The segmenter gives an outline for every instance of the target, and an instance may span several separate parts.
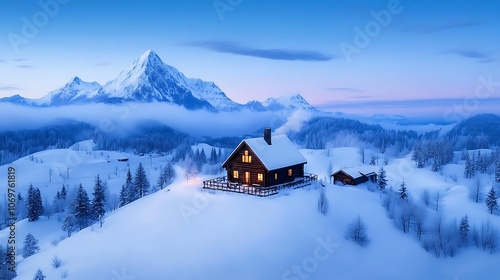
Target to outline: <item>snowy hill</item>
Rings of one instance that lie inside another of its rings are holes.
[[[283,97],[276,99],[268,99],[262,104],[256,100],[244,105],[232,101],[215,83],[193,78],[188,78],[176,68],[165,63],[161,59],[153,50],[148,50],[139,57],[115,78],[102,86],[95,82],[85,82],[76,77],[62,87],[37,100],[27,99],[17,95],[5,98],[0,98],[0,102],[5,102],[30,106],[58,106],[91,103],[112,103],[139,102],[143,103],[160,102],[178,105],[191,110],[203,109],[211,111],[236,111],[240,110],[261,111],[270,110],[275,111],[303,109],[317,111],[298,94]]]
[[[177,179],[171,186],[109,213],[102,228],[95,224],[67,238],[55,216],[49,220],[45,217],[35,222],[22,221],[17,223],[18,241],[30,232],[40,241],[41,252],[25,259],[18,255],[18,279],[32,279],[37,269],[42,269],[48,279],[58,279],[67,272],[69,279],[351,279],[399,279],[403,275],[405,279],[494,279],[497,273],[498,251],[491,255],[472,245],[467,250],[461,250],[452,258],[438,258],[421,247],[413,232],[405,234],[389,219],[383,207],[379,192],[369,192],[367,184],[354,187],[337,186],[326,184],[326,194],[330,203],[330,210],[325,217],[317,212],[318,186],[288,191],[273,197],[263,198],[219,192],[211,193],[201,191],[201,181],[215,175],[201,175],[187,182],[182,175],[183,169],[176,167]],[[141,161],[152,183],[158,178],[158,167],[166,162],[167,157],[148,157],[108,151],[93,151],[93,143],[86,141],[75,145],[71,149],[51,150],[35,154],[32,161],[29,156],[12,163],[18,171],[19,187],[25,187],[30,183],[42,187],[42,193],[50,198],[64,181],[71,187],[81,181],[90,191],[96,172],[106,179],[110,192],[116,194],[124,180],[127,164],[133,170]],[[474,203],[467,196],[467,185],[474,183],[474,179],[464,179],[459,176],[456,182],[450,178],[463,172],[463,162],[446,165],[441,173],[415,168],[409,157],[390,160],[386,168],[390,186],[397,188],[404,178],[413,199],[418,202],[424,189],[441,192],[440,212],[446,225],[467,214],[472,224],[478,225],[489,218],[495,227],[500,226],[500,216],[487,213],[484,203]],[[362,163],[358,148],[336,148],[328,150],[300,150],[308,161],[305,171],[326,179],[330,171]],[[359,215],[365,221],[370,242],[366,247],[360,247],[345,238],[347,226]],[[69,179],[58,173],[53,183],[48,183],[48,168],[60,165],[71,167]],[[61,267],[55,268],[50,264],[56,255],[63,261]],[[491,184],[491,177],[484,173],[480,178],[485,185]],[[0,180],[6,181],[6,166],[0,166]],[[201,144],[191,148],[209,151],[212,147]],[[0,237],[4,241],[8,232],[2,229]],[[115,160],[124,157],[130,158],[128,163]],[[64,239],[55,245],[50,243]]]

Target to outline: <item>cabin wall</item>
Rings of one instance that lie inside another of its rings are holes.
[[[225,166],[227,173],[227,178],[230,182],[234,182],[244,184],[257,184],[261,186],[270,186],[284,183],[292,181],[296,178],[304,176],[304,164],[300,164],[271,171],[268,173],[261,161],[246,144],[240,145],[240,147],[227,162]],[[249,156],[252,156],[252,162],[250,163],[242,162],[242,157],[246,149],[248,152]],[[237,170],[239,174],[238,178],[233,177],[233,170]],[[249,182],[246,181],[245,172],[250,172]],[[263,180],[259,182],[258,177],[258,173],[263,174]],[[289,169],[292,169],[292,174],[290,177],[288,174]],[[277,179],[275,179],[275,174],[278,174]]]
[[[269,172],[269,184],[270,186],[284,183],[293,181],[295,178],[304,176],[304,164],[298,164],[300,165],[296,165],[279,169],[273,170]],[[289,169],[292,169],[292,176],[289,176],[288,173]],[[277,174],[277,179],[275,179],[275,174]]]
[[[354,185],[355,183],[351,177],[343,173],[339,173],[333,176],[334,180],[334,183],[339,182],[341,182],[345,184]]]
[[[230,182],[237,182],[243,184],[247,184],[245,177],[245,172],[250,172],[249,184],[258,184],[266,187],[267,180],[266,171],[262,163],[247,145],[243,144],[238,151],[236,151],[231,159],[227,163],[225,167],[227,171],[227,177]],[[250,163],[242,162],[242,157],[246,149],[249,153],[248,152],[249,156],[252,156],[252,162]],[[234,179],[233,175],[233,171],[236,170],[239,172],[239,177]],[[259,173],[263,174],[263,181],[258,181],[258,175]]]

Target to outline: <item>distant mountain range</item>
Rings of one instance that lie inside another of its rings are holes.
[[[214,83],[194,78],[188,78],[177,69],[164,63],[154,51],[148,50],[138,58],[126,69],[121,72],[116,79],[109,81],[103,86],[96,82],[86,82],[77,77],[72,78],[67,84],[39,99],[30,99],[17,95],[0,99],[0,102],[7,102],[27,106],[40,106],[45,107],[92,103],[157,102],[164,102],[179,105],[191,110],[203,109],[211,111],[236,111],[246,109],[254,111],[265,111],[270,110],[274,111],[302,109],[316,111],[317,109],[309,104],[300,94],[294,94],[277,98],[269,98],[263,102],[251,101],[246,104],[240,104],[233,101]]]

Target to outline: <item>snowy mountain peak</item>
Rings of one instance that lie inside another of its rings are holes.
[[[316,110],[299,94],[292,94],[284,97],[267,99],[264,103],[254,101],[244,105],[234,102],[214,83],[195,78],[188,78],[176,68],[163,62],[157,53],[150,49],[137,58],[113,80],[109,81],[103,86],[95,82],[86,82],[76,76],[62,87],[37,100],[33,100],[17,97],[1,98],[0,102],[7,102],[31,106],[59,106],[80,103],[111,103],[134,102],[161,102],[175,104],[192,110],[201,109],[212,111],[234,111],[244,109],[254,111],[276,110],[280,111],[284,110],[288,111],[297,109]]]
[[[91,99],[97,95],[102,88],[102,86],[96,82],[86,82],[82,80],[77,76],[75,76],[67,83],[62,87],[50,93],[44,97],[35,102],[41,105],[62,105],[72,103],[78,103],[85,102]]]
[[[138,67],[139,67],[144,70],[146,66],[147,67],[153,67],[153,68],[157,67],[161,67],[165,64],[164,63],[158,55],[151,49],[150,49],[144,53],[132,63],[133,66]]]
[[[262,103],[264,107],[270,110],[296,110],[300,109],[304,110],[317,111],[317,109],[311,105],[298,93],[293,93],[295,94],[291,94],[276,98],[268,98]]]

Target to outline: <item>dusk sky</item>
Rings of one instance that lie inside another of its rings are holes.
[[[17,94],[31,98],[38,98],[64,85],[75,75],[86,81],[96,81],[103,84],[115,77],[146,50],[153,49],[166,63],[175,67],[187,76],[215,82],[233,101],[242,103],[299,92],[312,104],[324,110],[354,113],[391,113],[410,114],[427,110],[443,111],[456,105],[479,111],[500,112],[500,2],[483,0],[457,1],[406,0],[360,1],[305,0],[287,1],[237,0],[110,1],[84,0],[45,0],[35,1],[1,0],[0,8],[0,98]],[[489,87],[480,79],[490,80]]]

